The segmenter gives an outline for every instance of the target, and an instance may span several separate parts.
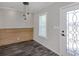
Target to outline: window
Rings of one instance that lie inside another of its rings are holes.
[[[39,16],[39,36],[47,38],[46,37],[46,14]]]

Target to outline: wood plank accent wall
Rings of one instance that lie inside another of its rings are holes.
[[[25,41],[33,40],[33,28],[15,28],[13,29],[0,29],[0,46],[14,43]]]

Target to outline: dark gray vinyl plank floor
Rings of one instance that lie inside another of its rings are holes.
[[[40,44],[34,41],[27,41],[29,42],[24,42],[12,44],[4,46],[1,46],[0,49],[0,56],[59,56],[57,54],[51,51]]]

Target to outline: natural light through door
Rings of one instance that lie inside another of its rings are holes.
[[[66,13],[67,15],[67,52],[74,55],[79,55],[79,10],[72,10],[74,11],[70,11]]]

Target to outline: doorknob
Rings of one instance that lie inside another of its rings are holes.
[[[60,35],[64,36],[66,35],[62,34]]]

